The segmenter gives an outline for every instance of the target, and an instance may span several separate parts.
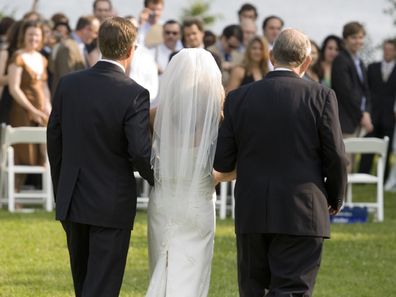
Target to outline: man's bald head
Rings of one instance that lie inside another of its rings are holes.
[[[309,38],[303,33],[295,29],[290,28],[282,31],[279,35],[275,41],[272,51],[272,56],[275,64],[280,65],[293,67],[297,67],[303,64],[306,59],[310,56],[311,48],[311,44]]]

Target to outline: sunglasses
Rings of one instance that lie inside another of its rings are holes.
[[[237,49],[240,47],[229,43],[228,42],[228,47],[231,49]]]
[[[165,31],[166,36],[167,35],[171,35],[175,36],[179,35],[179,32],[177,31]]]

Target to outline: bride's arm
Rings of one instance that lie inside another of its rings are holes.
[[[232,181],[232,180],[236,179],[236,169],[232,170],[234,171],[224,173],[213,170],[213,175],[214,183],[217,184],[220,182]]]

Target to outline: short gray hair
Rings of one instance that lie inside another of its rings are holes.
[[[272,55],[276,63],[282,65],[296,67],[302,64],[305,60],[311,53],[311,44],[309,38],[304,34],[298,30],[289,28],[290,29],[284,29],[279,35],[275,41],[272,51]]]

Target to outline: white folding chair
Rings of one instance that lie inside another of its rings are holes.
[[[221,182],[220,185],[220,193],[218,202],[219,206],[219,218],[223,220],[224,219],[226,218],[227,208],[227,196],[228,186],[228,182]]]
[[[357,206],[366,207],[370,210],[375,210],[376,218],[380,222],[384,220],[384,191],[383,187],[384,181],[384,174],[386,157],[389,139],[387,136],[382,139],[376,138],[350,138],[344,139],[346,153],[357,154],[374,154],[378,156],[377,161],[377,166],[376,175],[361,173],[352,173],[348,174],[348,186],[346,206]],[[376,184],[377,188],[376,195],[376,202],[352,202],[352,184],[356,183]]]
[[[4,174],[1,169],[3,165],[4,164],[5,164],[6,157],[6,153],[4,147],[4,139],[5,135],[6,125],[5,123],[2,123],[0,127],[0,209],[2,206],[2,199],[1,199],[5,194],[2,193],[5,191],[5,178]]]
[[[36,204],[38,203],[43,205],[47,211],[52,211],[53,207],[53,196],[50,172],[48,158],[46,158],[45,166],[14,165],[14,150],[12,145],[17,144],[46,144],[46,128],[42,127],[20,127],[14,128],[8,125],[5,130],[2,151],[7,153],[1,165],[1,184],[3,189],[2,194],[2,201],[8,203],[8,208],[10,212],[14,212],[16,202],[21,203]],[[15,174],[41,174],[43,182],[42,190],[15,192]]]
[[[137,208],[142,209],[147,209],[149,200],[149,196],[150,186],[148,182],[142,178],[138,172],[134,172],[134,174],[136,181],[141,180],[143,184],[142,189],[138,194],[137,201]]]

